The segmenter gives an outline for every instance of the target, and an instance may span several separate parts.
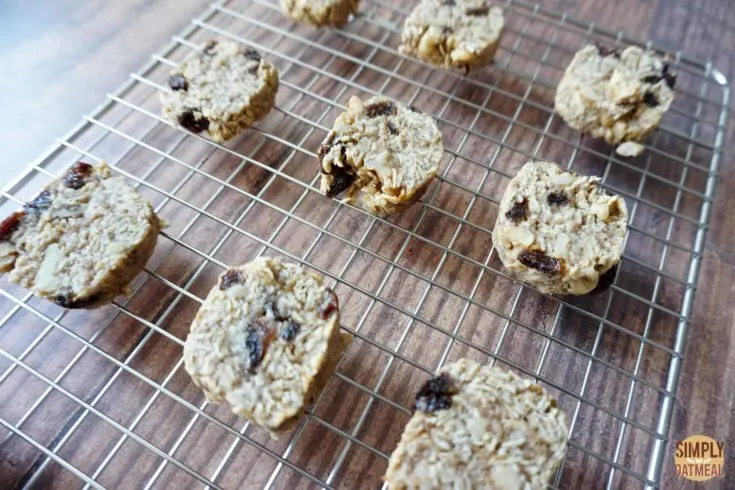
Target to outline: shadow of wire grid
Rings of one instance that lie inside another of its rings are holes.
[[[289,22],[272,0],[235,0],[216,3],[3,193],[5,214],[35,195],[41,185],[79,159],[106,160],[138,187],[170,224],[131,297],[93,312],[65,311],[3,281],[0,338],[0,473],[10,486],[188,487],[197,484],[226,488],[379,487],[388,460],[410,415],[413,393],[441,364],[465,356],[533,377],[557,398],[570,419],[569,448],[553,487],[657,487],[673,398],[721,148],[728,95],[708,67],[676,55],[677,99],[640,158],[621,160],[604,143],[579,136],[553,114],[553,91],[574,51],[590,41],[625,47],[627,40],[516,0],[505,1],[507,28],[494,66],[463,77],[399,55],[400,28],[412,3],[363,0],[362,13],[344,29],[319,31]],[[295,431],[275,442],[224,407],[208,405],[182,368],[181,348],[193,316],[221,268],[253,259],[261,254],[282,256],[325,275],[341,299],[343,327],[356,337],[321,397]],[[631,217],[625,253],[613,288],[598,296],[556,299],[509,280],[492,248],[491,233],[500,197],[510,178],[530,158],[550,160],[582,173],[601,175],[605,186],[626,198]],[[447,147],[441,173],[419,204],[385,221],[319,195],[314,152],[351,94],[366,97],[377,92],[419,107],[437,118]],[[160,118],[157,94],[172,67],[212,36],[232,39],[262,52],[279,69],[281,80],[276,109],[253,129],[223,145],[171,128]]]

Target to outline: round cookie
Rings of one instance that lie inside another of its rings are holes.
[[[437,173],[443,156],[443,147],[441,134],[432,118],[412,107],[406,108],[383,97],[374,97],[364,102],[353,96],[349,101],[347,111],[338,116],[331,131],[324,140],[318,152],[321,177],[320,190],[329,197],[344,196],[344,201],[358,206],[375,215],[385,216],[395,213],[411,204],[421,196]]]
[[[479,488],[516,489],[545,488],[565,454],[568,429],[564,417],[555,400],[539,386],[510,372],[463,359],[444,366],[437,377],[427,382],[416,396],[415,412],[405,428],[400,441],[391,456],[385,479],[390,490],[413,489]]]
[[[638,156],[644,149],[640,143],[658,126],[664,113],[668,110],[674,98],[675,74],[671,72],[668,64],[652,53],[635,46],[628,47],[621,52],[596,45],[587,45],[575,55],[558,85],[555,98],[555,109],[568,125],[575,129],[606,141],[612,145],[619,145],[616,151],[623,156]]]
[[[293,427],[308,406],[319,393],[333,372],[351,337],[340,333],[338,300],[333,291],[322,284],[322,277],[276,259],[261,257],[245,265],[229,269],[219,277],[218,283],[210,292],[195,318],[184,346],[185,369],[211,402],[229,404],[233,411],[275,435]]]
[[[199,52],[192,55],[173,70],[168,80],[169,90],[160,94],[164,116],[175,125],[196,133],[206,132],[214,141],[222,142],[233,137],[267,115],[273,107],[278,87],[278,73],[272,65],[264,60],[258,52],[233,42],[212,40]]]
[[[112,177],[109,167],[103,162],[96,167],[80,161],[68,171],[63,178],[54,180],[33,200],[0,224],[0,272],[8,274],[10,280],[32,291],[36,296],[50,300],[66,308],[95,308],[109,302],[116,297],[127,293],[129,283],[144,267],[153,252],[162,223],[146,200],[121,177]]]
[[[287,15],[296,21],[316,27],[338,27],[346,24],[349,20],[350,16],[356,13],[359,5],[359,0],[280,0],[281,7]]]
[[[609,194],[599,186],[599,178],[582,176],[563,170],[555,164],[546,162],[528,162],[510,182],[501,201],[498,215],[493,234],[493,241],[501,261],[512,275],[547,294],[586,294],[596,288],[609,285],[622,255],[628,216],[624,199]]]
[[[483,66],[492,62],[499,45],[504,25],[503,10],[496,6],[491,6],[483,0],[421,0],[404,23],[401,52],[421,59],[436,66],[461,69],[467,72],[472,68]]]

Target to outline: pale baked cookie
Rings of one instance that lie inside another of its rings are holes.
[[[674,98],[675,74],[671,72],[669,65],[654,54],[632,45],[621,52],[596,45],[587,45],[575,55],[558,86],[555,98],[555,110],[572,128],[604,140],[612,145],[619,145],[616,151],[623,156],[638,156],[644,149],[640,143],[658,126],[664,113],[668,110]]]
[[[582,176],[563,170],[555,164],[546,162],[528,162],[510,182],[501,201],[498,215],[493,234],[493,241],[501,261],[512,275],[547,294],[585,294],[600,286],[608,285],[622,254],[628,217],[625,201],[621,197],[609,194],[599,186],[599,178]]]
[[[278,74],[275,68],[262,58],[261,54],[254,50],[244,48],[235,42],[211,40],[204,48],[184,61],[172,72],[168,82],[169,90],[161,94],[164,115],[173,124],[196,133],[206,132],[214,141],[222,142],[233,137],[267,115],[273,107],[278,87]]]
[[[338,300],[334,292],[322,284],[323,277],[277,259],[261,257],[245,265],[229,269],[220,276],[218,283],[211,291],[194,319],[184,347],[185,369],[211,402],[229,404],[233,411],[275,435],[291,428],[296,424],[306,408],[320,392],[333,372],[351,337],[340,333]]]
[[[349,101],[347,111],[338,116],[331,131],[323,142],[318,152],[321,177],[320,190],[329,197],[344,196],[344,200],[379,216],[387,216],[407,207],[421,196],[437,173],[443,156],[443,147],[441,134],[432,117],[412,107],[408,108],[382,97],[375,97],[364,102],[353,96]]]
[[[482,0],[421,0],[404,23],[401,52],[413,56],[440,67],[461,69],[467,72],[472,68],[483,66],[492,62],[498,47],[504,26],[503,10]]]
[[[33,200],[0,224],[0,272],[8,274],[10,280],[32,291],[36,296],[50,300],[66,308],[94,308],[109,302],[114,298],[127,293],[129,283],[143,268],[153,252],[162,223],[146,200],[121,177],[112,177],[109,167],[103,162],[96,167],[79,161],[63,177],[53,181]]]
[[[347,23],[350,16],[356,13],[359,5],[359,0],[280,0],[281,6],[285,13],[295,21],[318,27],[338,27]]]
[[[545,489],[565,454],[568,431],[564,416],[554,399],[539,386],[510,372],[463,359],[445,366],[436,377],[427,382],[417,394],[414,414],[408,423],[396,448],[391,455],[385,479],[391,490],[412,489]]]

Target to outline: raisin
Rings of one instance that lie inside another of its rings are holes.
[[[53,298],[53,302],[58,305],[64,308],[69,309],[77,309],[84,308],[97,302],[101,298],[101,294],[94,294],[86,298],[73,299],[69,293],[65,295],[58,295]]]
[[[267,316],[272,318],[277,321],[285,321],[290,318],[281,315],[276,305],[273,301],[269,301],[264,304],[264,309]]]
[[[243,281],[243,277],[240,271],[233,269],[229,269],[222,275],[219,287],[222,291],[228,289],[235,284],[241,284]]]
[[[204,117],[199,109],[187,108],[178,117],[178,123],[183,127],[195,133],[198,133],[207,130],[209,126],[209,120]]]
[[[663,73],[663,78],[665,82],[669,87],[672,90],[675,86],[677,77],[675,73]]]
[[[392,102],[385,100],[371,104],[367,105],[364,109],[367,117],[372,118],[380,116],[385,116],[394,115],[396,112],[396,106]]]
[[[443,373],[438,376],[426,382],[419,391],[416,396],[414,410],[419,410],[427,412],[434,412],[438,410],[447,409],[451,407],[452,403],[452,396],[458,392],[455,382],[449,375]]]
[[[280,335],[283,340],[288,341],[293,341],[300,331],[301,325],[293,320],[289,320],[287,324],[281,331]]]
[[[537,250],[524,250],[519,254],[518,259],[523,265],[537,270],[548,275],[553,275],[560,272],[562,264],[560,259],[549,256],[542,252]]]
[[[93,168],[92,165],[84,162],[77,162],[67,173],[64,178],[64,185],[69,188],[75,189],[79,189],[87,184],[86,177],[92,172]]]
[[[547,201],[549,205],[562,205],[567,203],[569,199],[565,193],[561,192],[552,192],[547,195]]]
[[[248,351],[248,370],[252,375],[261,363],[267,353],[268,347],[275,335],[275,330],[259,324],[248,327],[248,335],[246,341],[246,347]]]
[[[465,11],[466,15],[473,16],[486,16],[489,12],[489,7],[487,6],[482,6],[484,7],[472,8],[468,9]]]
[[[203,54],[207,56],[212,56],[214,53],[214,49],[217,45],[219,43],[215,40],[210,40],[206,45],[203,50]]]
[[[0,241],[3,241],[9,239],[11,234],[16,230],[20,223],[21,219],[25,216],[26,212],[15,212],[0,223]]]
[[[267,316],[277,319],[279,316],[277,308],[274,302],[270,301],[269,301],[264,304],[264,309],[266,313]]]
[[[652,108],[656,107],[661,104],[660,103],[658,99],[654,93],[652,92],[649,91],[645,92],[642,99],[645,104]]]
[[[331,185],[327,192],[327,197],[335,197],[349,188],[355,179],[355,175],[349,172],[343,167],[334,165],[331,174],[334,177]]]
[[[319,309],[319,313],[322,318],[325,319],[331,315],[334,311],[338,310],[339,303],[338,302],[338,298],[334,292],[334,291],[328,288],[326,292],[326,297],[323,302]]]
[[[398,134],[398,130],[397,128],[392,122],[388,121],[387,124],[388,129],[391,135],[396,135]]]
[[[516,201],[513,205],[505,214],[506,218],[516,223],[527,219],[528,215],[529,208],[527,199],[524,198],[520,201]]]
[[[670,65],[664,62],[660,74],[649,75],[640,79],[645,83],[654,84],[658,82],[663,79],[668,86],[672,89],[675,87],[676,81],[676,74],[669,72]]]
[[[181,75],[171,75],[168,80],[168,84],[170,88],[174,91],[188,91],[188,81]]]
[[[327,173],[321,165],[325,156],[330,152],[331,146],[329,146],[324,144],[322,145],[321,145],[317,153],[318,162],[320,163],[320,172],[323,173]]]
[[[415,106],[413,105],[412,105],[407,108],[412,112],[421,114],[424,112]]]
[[[612,55],[613,55],[618,58],[621,56],[616,48],[609,48],[599,43],[595,43],[596,48],[597,46],[598,53],[602,56],[606,57]]]
[[[328,154],[330,150],[333,145],[335,134],[331,132],[326,139],[321,145],[317,153],[317,157],[320,164],[320,170],[322,173],[326,173],[321,165],[324,157]]]
[[[46,209],[50,207],[52,202],[51,195],[48,190],[44,190],[33,200],[27,203],[24,207],[24,212],[37,212],[41,210]]]
[[[257,62],[261,62],[261,56],[259,52],[253,49],[247,49],[243,51],[243,55],[245,59]]]
[[[456,4],[455,0],[444,0],[442,3],[443,6],[452,6],[456,5]]]
[[[589,294],[596,294],[601,293],[607,290],[614,282],[616,274],[618,268],[617,264],[604,273],[599,277],[598,283],[594,289]]]

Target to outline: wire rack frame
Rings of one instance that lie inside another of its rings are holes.
[[[640,42],[519,0],[505,1],[507,28],[495,68],[467,77],[439,71],[397,53],[397,38],[410,4],[367,0],[356,20],[343,29],[320,34],[284,21],[276,2],[225,0],[215,3],[2,192],[8,210],[32,196],[40,185],[81,157],[96,161],[104,158],[145,193],[172,224],[131,296],[94,317],[46,305],[10,284],[3,285],[0,330],[0,394],[28,382],[13,408],[0,403],[0,453],[23,445],[31,462],[18,484],[27,488],[51,478],[97,488],[119,485],[120,474],[130,479],[129,464],[152,461],[125,486],[153,487],[200,483],[216,489],[247,484],[266,488],[379,486],[385,463],[410,413],[410,392],[446,361],[466,355],[532,376],[557,397],[570,418],[569,450],[552,486],[659,487],[668,431],[730,104],[727,82],[717,70],[677,52],[673,57],[679,76],[677,100],[639,162],[620,159],[607,147],[581,138],[558,122],[549,98],[567,61],[579,47],[594,40],[621,46]],[[264,253],[281,255],[326,275],[340,296],[345,312],[342,327],[356,338],[328,387],[287,440],[273,441],[223,408],[209,406],[183,375],[180,354],[187,323],[219,269]],[[631,217],[623,263],[611,289],[597,299],[551,298],[513,281],[502,271],[489,239],[503,186],[526,159],[553,157],[573,169],[601,175],[603,185],[627,198]],[[348,96],[380,93],[420,106],[436,117],[445,135],[446,157],[439,180],[404,218],[383,220],[317,195],[314,150]],[[275,112],[235,144],[219,145],[197,135],[172,130],[158,114],[156,96],[170,68],[210,36],[226,37],[262,51],[280,69],[281,87]],[[71,345],[53,369],[37,359],[50,346]],[[108,405],[135,384],[129,412],[119,414]],[[108,340],[119,331],[136,332],[123,350]],[[171,259],[189,257],[190,267],[182,275],[171,274]],[[100,449],[84,459],[73,450],[81,444]],[[158,294],[162,296],[152,313],[139,304]],[[24,322],[31,324],[18,343],[13,327]],[[153,355],[150,348],[167,344],[169,356]],[[61,395],[68,410],[49,415]],[[99,374],[79,374],[83,366],[98,368]],[[171,418],[160,417],[161,405],[171,407]],[[354,401],[354,410],[343,413],[344,399]],[[596,387],[620,383],[620,392]],[[151,374],[149,365],[161,363],[161,373]],[[191,449],[192,444],[205,447],[206,457]],[[313,449],[324,438],[334,447]],[[212,239],[204,223],[222,233]],[[52,419],[38,430],[39,416]],[[157,432],[145,426],[161,420]],[[87,390],[70,383],[80,378]]]

